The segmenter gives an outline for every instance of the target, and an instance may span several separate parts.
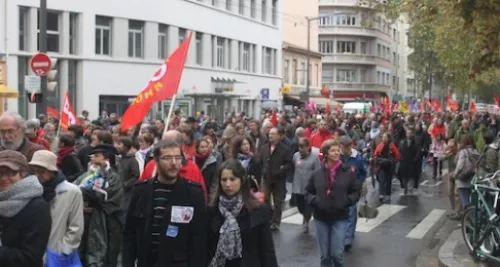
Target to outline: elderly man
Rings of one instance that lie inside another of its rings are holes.
[[[51,123],[46,123],[43,128],[44,136],[45,140],[49,143],[51,151],[55,153],[59,152],[58,151],[59,141],[57,134],[55,125]]]
[[[26,136],[25,129],[26,131],[25,121],[19,114],[15,113],[4,113],[0,118],[0,151],[7,150],[13,150],[18,151],[24,155],[30,161],[32,157],[34,152],[40,150],[46,149],[41,145],[30,142]]]

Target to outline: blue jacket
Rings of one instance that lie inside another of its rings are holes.
[[[362,154],[357,151],[356,149],[352,149],[352,150],[351,154],[347,160],[346,161],[346,157],[342,156],[341,157],[343,163],[348,165],[352,168],[355,173],[356,178],[359,183],[363,183],[366,179],[367,173],[362,155]]]

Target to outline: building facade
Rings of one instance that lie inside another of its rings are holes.
[[[302,1],[304,0],[286,0],[283,4],[283,12],[284,14],[282,18],[283,34],[283,83],[290,86],[291,90],[287,103],[293,104],[294,100],[300,99],[300,95],[306,92],[307,80],[309,78],[310,94],[310,98],[322,105],[327,99],[320,96],[320,90],[322,85],[321,76],[321,62],[322,56],[318,51],[318,34],[319,30],[317,18],[318,18],[318,0]],[[307,78],[307,56],[309,52],[309,75]],[[308,18],[310,19],[309,36],[308,35]],[[310,50],[307,51],[309,39]]]
[[[357,100],[376,101],[382,96],[391,96],[395,94],[403,95],[407,94],[407,82],[406,77],[407,67],[407,58],[405,45],[407,36],[403,30],[404,26],[398,23],[392,23],[384,18],[359,5],[357,0],[319,0],[319,52],[323,54],[322,75],[323,85],[333,90],[333,98],[338,101],[344,102]]]
[[[83,2],[75,1],[54,0],[48,2],[48,54],[57,60],[57,86],[48,97],[50,105],[58,109],[61,104],[61,97],[67,90],[78,113],[86,108],[94,118],[102,111],[122,113],[162,63],[187,36],[189,32],[193,33],[190,47],[177,98],[176,105],[186,117],[202,110],[213,116],[222,117],[225,112],[243,112],[256,117],[260,111],[259,106],[262,99],[278,99],[281,82],[281,22],[278,18],[281,1],[273,0],[180,0],[158,1],[148,0],[125,3],[119,0],[103,1],[92,0]],[[0,21],[0,46],[0,53],[8,64],[7,82],[10,87],[19,89],[20,100],[9,102],[9,110],[17,110],[24,115],[34,115],[34,104],[28,104],[23,76],[30,74],[29,60],[37,51],[38,17],[38,0],[6,0],[0,11],[5,20]],[[156,106],[155,111],[167,113],[170,105],[170,100]]]

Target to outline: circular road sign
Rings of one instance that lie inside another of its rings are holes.
[[[32,57],[30,62],[30,66],[33,72],[38,76],[46,76],[47,74],[51,69],[52,65],[51,60],[49,56],[43,53],[38,53]]]

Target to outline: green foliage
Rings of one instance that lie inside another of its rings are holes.
[[[403,13],[410,25],[409,30],[409,43],[414,52],[409,56],[410,67],[414,71],[416,79],[425,84],[430,74],[444,87],[448,85],[458,91],[478,90],[476,94],[486,96],[488,91],[497,88],[500,75],[500,0],[495,0],[361,0],[360,5],[373,7],[374,12],[382,12],[389,18],[397,18]]]

